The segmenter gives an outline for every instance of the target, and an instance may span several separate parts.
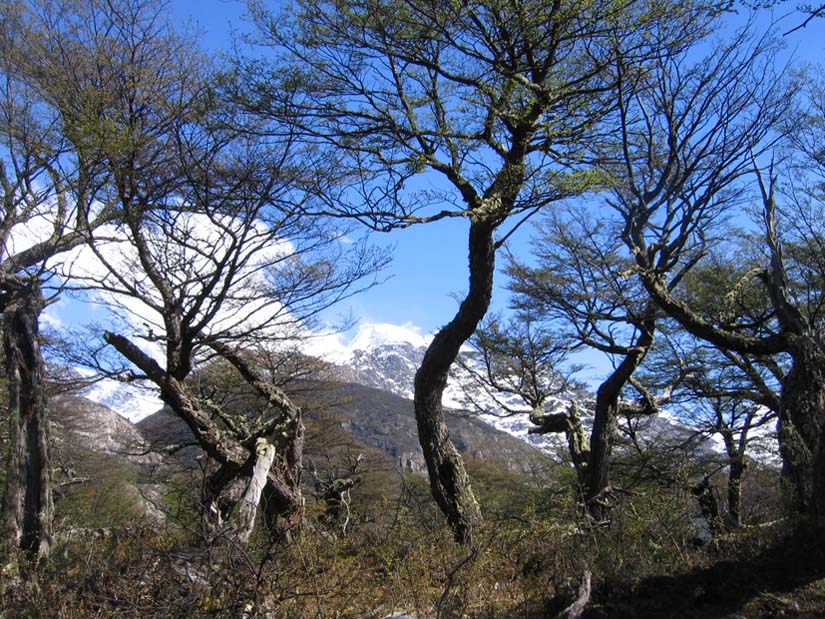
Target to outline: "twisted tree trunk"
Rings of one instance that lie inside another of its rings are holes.
[[[211,346],[237,369],[248,383],[261,397],[265,398],[271,408],[281,412],[275,419],[258,426],[256,434],[259,438],[265,438],[274,450],[274,457],[268,472],[267,483],[263,488],[262,503],[264,518],[268,532],[274,539],[288,540],[292,530],[300,524],[303,506],[301,487],[305,430],[302,419],[302,412],[281,389],[268,380],[237,351],[214,341]]]
[[[9,445],[3,506],[4,538],[13,546],[22,550],[35,561],[49,556],[53,510],[50,482],[48,444],[48,426],[44,385],[44,365],[39,346],[38,318],[44,306],[39,281],[32,279],[25,282],[13,281],[3,287],[3,339],[8,380],[8,395]]]
[[[655,307],[652,301],[648,301],[643,319],[638,326],[640,333],[634,346],[630,347],[623,360],[608,378],[598,388],[596,400],[593,426],[590,439],[590,459],[588,467],[588,482],[585,494],[585,504],[590,515],[600,521],[608,517],[610,509],[602,497],[609,486],[609,470],[612,442],[616,432],[616,425],[622,391],[644,359],[653,342],[655,329]]]
[[[494,226],[474,219],[470,226],[469,244],[470,266],[470,288],[455,317],[437,333],[427,350],[421,365],[416,374],[414,403],[419,439],[428,469],[431,491],[458,541],[465,544],[472,544],[472,529],[482,519],[479,506],[475,498],[461,457],[450,438],[443,411],[442,396],[446,387],[449,371],[459,352],[460,348],[471,336],[488,309],[492,293],[495,263]]]

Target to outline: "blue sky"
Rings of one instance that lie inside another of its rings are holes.
[[[467,288],[467,221],[454,219],[375,236],[375,241],[380,244],[391,244],[395,246],[394,261],[385,274],[390,277],[385,283],[350,300],[339,311],[350,310],[355,317],[365,323],[413,324],[423,333],[430,333],[452,318],[457,308],[456,294],[462,294]],[[230,41],[230,33],[248,31],[249,27],[243,19],[245,4],[229,0],[173,0],[172,9],[176,20],[189,20],[203,32],[203,44],[207,50],[216,51],[226,47]],[[797,58],[817,61],[822,51],[822,36],[825,31],[825,20],[815,20],[804,29],[796,31],[787,37],[787,45]],[[519,255],[525,255],[531,227],[525,225],[510,242],[511,249]],[[498,289],[494,297],[493,309],[504,309],[507,303],[504,277],[497,276]],[[784,12],[792,12],[793,3],[782,3],[773,17],[779,17]],[[800,23],[803,18],[796,14],[783,21],[788,24],[787,30]],[[588,362],[600,365],[602,373],[607,369],[593,357]],[[770,17],[766,12],[762,18],[766,26]],[[732,21],[740,21],[745,18],[733,16]]]
[[[387,233],[376,233],[373,239],[376,244],[394,246],[394,261],[384,274],[388,278],[382,285],[358,295],[338,309],[339,314],[350,310],[361,322],[398,324],[413,323],[424,333],[432,332],[451,319],[458,307],[454,296],[466,291],[468,278],[467,263],[467,222],[460,219],[451,219]],[[230,0],[173,0],[172,7],[174,17],[182,22],[188,21],[202,33],[204,47],[210,51],[219,51],[226,48],[231,39],[231,33],[248,32],[249,28],[244,19],[245,3]],[[511,244],[515,245],[524,244],[529,237],[529,225],[516,235]],[[502,309],[507,305],[502,289],[494,301],[494,307]],[[329,316],[334,319],[335,311]]]

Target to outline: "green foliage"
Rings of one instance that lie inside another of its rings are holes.
[[[576,496],[576,479],[574,470],[570,467],[557,465],[548,459],[546,468],[538,475],[531,476],[488,463],[475,458],[467,458],[467,469],[473,481],[473,487],[477,491],[482,509],[486,516],[495,520],[522,517],[526,514],[546,514],[565,507],[575,502]]]
[[[57,519],[69,527],[97,528],[104,527],[130,527],[145,520],[146,514],[138,488],[135,484],[138,475],[137,471],[118,459],[84,449],[76,451],[75,458],[82,458],[82,463],[75,473],[81,477],[76,482],[65,480],[65,486],[59,486],[55,503]],[[58,477],[58,485],[62,481]]]

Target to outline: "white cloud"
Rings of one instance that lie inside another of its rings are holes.
[[[156,264],[177,291],[185,294],[191,299],[205,294],[211,298],[203,305],[202,314],[214,310],[213,302],[222,304],[205,328],[207,332],[222,332],[259,327],[276,333],[294,322],[282,305],[267,295],[265,275],[261,266],[295,251],[293,244],[288,241],[275,239],[263,223],[258,224],[245,236],[252,241],[241,253],[239,260],[243,266],[234,273],[233,290],[245,290],[243,296],[216,299],[226,281],[220,281],[212,292],[208,289],[218,264],[237,248],[233,244],[240,234],[239,228],[248,224],[231,218],[212,219],[202,214],[187,214],[178,216],[172,229],[180,243],[159,233],[150,239],[158,260]],[[52,266],[65,277],[74,279],[75,285],[83,285],[84,281],[97,289],[89,293],[92,302],[108,308],[109,320],[122,322],[118,327],[139,335],[160,334],[164,332],[163,317],[155,307],[162,306],[160,295],[141,268],[136,248],[116,226],[106,226],[95,231],[97,252],[84,245],[54,259]],[[142,342],[141,348],[160,363],[166,354],[160,343]],[[124,289],[124,284],[138,291],[137,295],[115,292]],[[57,322],[62,319],[57,307],[51,319]]]
[[[420,328],[410,322],[399,325],[384,323],[370,323],[360,325],[355,335],[349,344],[350,350],[365,350],[379,345],[409,343],[416,347],[428,346],[432,339],[432,335],[422,335]]]

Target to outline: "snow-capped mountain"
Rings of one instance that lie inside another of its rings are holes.
[[[362,326],[348,345],[338,350],[334,361],[343,368],[347,380],[386,391],[408,399],[413,399],[413,380],[431,339],[413,329],[391,325],[370,324]],[[549,454],[553,455],[565,450],[566,440],[562,434],[537,435],[528,433],[533,426],[529,419],[529,408],[517,396],[493,395],[479,385],[473,374],[480,372],[480,363],[473,351],[468,348],[461,353],[460,363],[455,365],[443,397],[444,407],[468,411],[495,428],[517,437]],[[660,415],[634,420],[640,443],[664,443],[691,445],[699,451],[722,453],[722,445],[718,437],[701,437],[694,428],[664,410]],[[545,413],[563,412],[570,404],[572,399],[576,400],[583,423],[588,431],[592,423],[593,397],[585,394],[566,393],[545,401]],[[523,414],[507,414],[506,410],[522,410]]]
[[[335,363],[341,367],[347,380],[378,389],[409,399],[413,398],[414,376],[422,360],[432,336],[423,336],[414,329],[393,325],[372,324],[361,326],[349,344],[346,351],[336,350]],[[499,402],[474,384],[471,374],[479,365],[472,350],[468,348],[461,355],[464,368],[457,364],[451,376],[443,397],[444,407],[468,411],[495,428],[517,437],[547,453],[554,454],[566,444],[563,436],[529,434],[528,430],[532,427],[527,414],[530,410],[514,396],[498,399],[511,409],[523,408],[525,414],[506,414]],[[557,398],[546,404],[546,413],[562,411],[568,404],[564,398]]]
[[[377,389],[409,400],[413,398],[414,377],[433,336],[423,334],[412,325],[364,324],[349,338],[339,334],[318,336],[307,340],[306,352],[322,358],[338,367],[341,380]],[[565,436],[558,434],[530,434],[529,408],[516,396],[493,395],[483,388],[473,376],[480,371],[480,362],[473,351],[468,348],[461,353],[461,363],[456,364],[443,397],[444,407],[469,413],[493,427],[518,438],[550,455],[555,455],[566,450]],[[86,394],[89,399],[112,408],[135,423],[158,411],[163,405],[153,388],[101,380],[93,385]],[[700,438],[694,429],[666,411],[659,415],[636,421],[641,442],[656,442],[695,443],[700,450],[722,452],[722,446],[718,437]],[[563,412],[575,398],[584,424],[588,429],[592,422],[592,395],[568,393],[545,402],[545,413]],[[775,444],[771,439],[766,452],[776,454]],[[508,414],[508,410],[524,413]]]
[[[121,415],[133,423],[137,422],[160,410],[164,405],[160,399],[157,390],[148,385],[144,386],[130,383],[124,383],[111,379],[104,379],[93,384],[84,391],[83,395],[90,400],[98,404],[105,406]]]

